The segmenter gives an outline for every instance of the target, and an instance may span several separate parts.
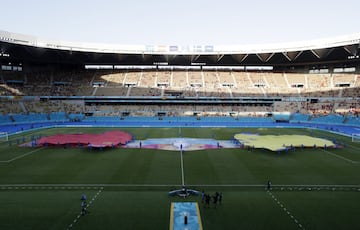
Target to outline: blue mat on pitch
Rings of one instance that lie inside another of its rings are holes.
[[[170,230],[202,230],[202,226],[200,214],[198,206],[199,205],[195,202],[174,202],[171,204],[170,225]],[[187,223],[185,223],[185,215],[187,218]]]

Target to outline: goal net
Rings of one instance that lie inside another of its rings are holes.
[[[354,133],[356,134],[352,134],[352,142],[360,142],[360,133]]]
[[[0,142],[3,142],[8,141],[8,133],[6,132],[0,132]]]

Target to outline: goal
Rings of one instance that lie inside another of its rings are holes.
[[[354,134],[353,132],[352,137],[352,142],[360,142],[360,133],[356,133]]]
[[[8,133],[6,132],[0,132],[0,142],[3,142],[8,141]]]

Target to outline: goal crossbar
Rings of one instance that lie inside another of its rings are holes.
[[[353,142],[360,142],[360,133],[354,133],[351,135],[352,141]]]
[[[0,142],[8,141],[8,133],[6,132],[0,132]]]

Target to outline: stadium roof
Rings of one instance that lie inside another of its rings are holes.
[[[19,47],[25,48],[27,54],[30,53],[34,56],[28,58],[37,59],[44,52],[39,50],[44,50],[54,54],[54,51],[60,54],[62,61],[66,60],[70,63],[93,64],[115,64],[138,65],[152,65],[156,63],[165,63],[171,65],[189,65],[193,63],[204,65],[272,65],[279,65],[313,63],[332,63],[359,62],[360,37],[360,33],[332,38],[298,42],[257,45],[222,46],[204,45],[179,46],[177,45],[122,45],[68,42],[47,40],[33,36],[9,32],[0,30],[1,53],[11,56],[15,56],[8,51],[10,50],[17,54],[16,59],[20,61],[24,52],[19,52]],[[17,47],[17,53],[13,51],[14,45]],[[49,61],[52,59],[48,57],[44,59]]]
[[[280,43],[257,45],[250,45],[214,46],[210,44],[208,45],[194,45],[180,46],[175,44],[173,45],[121,45],[92,43],[77,43],[73,42],[48,40],[32,36],[9,32],[0,30],[0,40],[12,43],[33,46],[42,48],[46,48],[66,50],[91,52],[106,53],[110,53],[159,54],[197,54],[201,53],[212,54],[235,54],[264,53],[272,53],[298,51],[323,49],[342,46],[359,45],[360,41],[360,33],[330,38],[306,41],[293,42],[289,43]]]

